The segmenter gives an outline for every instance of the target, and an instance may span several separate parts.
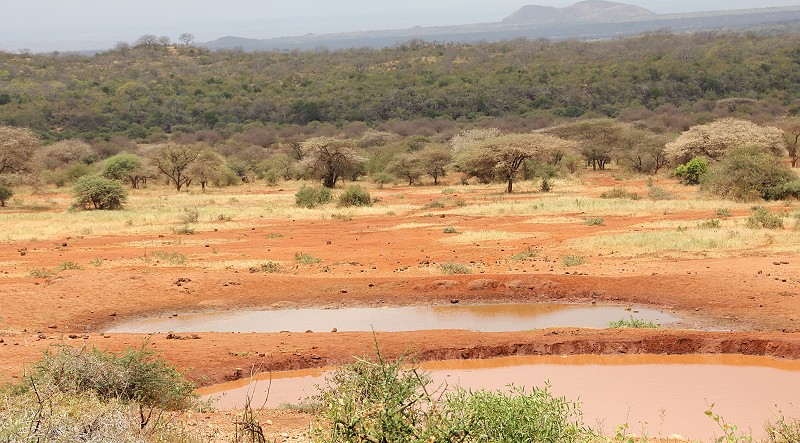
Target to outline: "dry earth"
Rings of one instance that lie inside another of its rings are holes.
[[[666,330],[600,330],[569,328],[503,333],[456,331],[377,333],[377,341],[386,356],[410,353],[421,359],[484,358],[515,354],[736,353],[800,359],[800,240],[790,221],[783,231],[765,234],[743,227],[749,205],[730,205],[731,217],[741,244],[725,247],[654,250],[646,246],[597,246],[584,240],[640,233],[676,232],[717,216],[715,202],[682,205],[695,197],[695,190],[664,183],[679,199],[652,203],[652,210],[627,212],[613,209],[614,200],[597,200],[611,206],[585,210],[521,210],[519,204],[536,204],[550,199],[595,196],[615,185],[647,195],[644,180],[616,181],[610,172],[586,174],[581,186],[565,184],[560,194],[523,193],[505,198],[495,188],[459,187],[444,195],[441,188],[395,188],[371,191],[388,210],[351,215],[332,206],[324,218],[261,216],[203,223],[193,235],[181,235],[166,229],[159,233],[127,234],[79,234],[50,238],[3,240],[0,256],[0,374],[12,383],[48,346],[92,344],[111,351],[147,343],[202,386],[228,380],[254,368],[277,370],[336,365],[373,352],[373,334],[318,331],[307,333],[204,333],[180,336],[102,333],[106,326],[141,316],[245,308],[384,306],[471,303],[562,301],[582,303],[610,303],[664,309],[684,318],[684,322]],[[253,185],[245,190],[214,191],[222,201],[235,191],[291,200],[296,188],[279,190]],[[31,270],[53,268],[67,260],[83,267],[46,276],[31,277]],[[462,262],[474,271],[468,275],[442,275],[439,263]],[[302,428],[309,417],[273,412],[290,429]],[[154,250],[184,254],[186,262],[177,264],[150,255]],[[250,272],[266,261],[281,263],[280,273]],[[561,257],[572,254],[585,257],[586,264],[565,267]],[[293,257],[300,251],[323,260],[312,264],[297,264]],[[13,206],[0,211],[0,226],[4,215],[27,211]],[[604,224],[590,227],[584,219],[602,215]],[[535,250],[536,255],[523,260],[511,259],[514,254]],[[793,212],[793,207],[772,206],[773,211]],[[391,205],[403,205],[404,210],[390,211]],[[462,234],[444,233],[450,226]],[[203,416],[192,418],[202,427]],[[26,195],[28,201],[45,198]]]

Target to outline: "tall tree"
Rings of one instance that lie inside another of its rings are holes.
[[[792,116],[794,117],[788,117],[777,121],[775,125],[783,131],[787,149],[791,162],[792,167],[797,167],[798,161],[798,146],[800,143],[800,117]]]
[[[438,185],[440,177],[443,177],[446,173],[446,168],[452,161],[452,151],[443,145],[429,145],[422,150],[419,154],[421,166],[423,171],[434,179],[434,185]]]

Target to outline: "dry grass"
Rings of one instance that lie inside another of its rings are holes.
[[[172,232],[172,228],[180,224],[186,208],[198,210],[198,222],[189,224],[196,233],[218,230],[239,229],[247,227],[247,220],[266,219],[324,220],[341,211],[333,205],[326,205],[311,209],[299,208],[294,204],[294,193],[263,194],[264,188],[258,185],[214,190],[206,194],[172,193],[167,187],[153,187],[146,190],[133,190],[130,194],[129,202],[125,209],[117,211],[68,211],[69,199],[58,199],[54,210],[33,212],[6,211],[0,219],[0,241],[38,240],[80,236],[103,235],[148,235]],[[345,211],[348,217],[383,215],[390,211],[394,213],[406,213],[416,208],[409,204],[378,204],[368,207],[354,207]]]
[[[533,237],[534,233],[519,233],[499,231],[483,230],[478,231],[473,231],[461,232],[455,235],[451,235],[439,241],[446,243],[463,244],[475,243],[485,241],[491,241],[514,240],[525,238]]]

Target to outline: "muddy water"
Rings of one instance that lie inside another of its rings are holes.
[[[545,380],[549,381],[552,393],[581,401],[585,424],[598,427],[608,434],[613,434],[617,425],[629,423],[630,432],[665,437],[675,433],[691,438],[710,442],[712,435],[720,435],[718,426],[704,414],[710,404],[715,403],[714,411],[743,430],[751,430],[755,436],[763,435],[763,424],[781,410],[786,416],[800,417],[800,362],[748,356],[677,356],[626,355],[620,356],[512,357],[487,360],[467,360],[427,363],[422,367],[431,371],[436,384],[476,389],[505,389],[510,382],[518,386],[543,386]],[[253,404],[275,407],[283,403],[294,403],[316,392],[315,384],[324,384],[324,370],[309,370],[272,373],[272,380],[241,380],[200,390],[202,395],[218,398],[216,405],[223,409],[240,408],[248,392],[254,397]],[[269,397],[264,394],[270,383]]]
[[[144,319],[119,325],[107,331],[138,333],[165,332],[230,332],[329,331],[336,327],[339,331],[383,331],[387,332],[421,330],[458,329],[492,332],[516,331],[554,327],[584,327],[605,328],[609,322],[631,317],[660,324],[675,323],[679,319],[667,313],[649,309],[632,309],[619,306],[602,306],[566,304],[497,304],[493,305],[458,305],[327,309],[293,309],[250,311],[229,311],[191,314]]]

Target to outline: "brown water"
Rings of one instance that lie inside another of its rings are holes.
[[[581,401],[585,424],[598,425],[607,434],[613,434],[616,426],[626,423],[630,424],[630,432],[666,437],[673,433],[709,442],[712,435],[720,435],[718,425],[703,414],[711,403],[715,404],[714,411],[743,430],[751,430],[755,436],[763,435],[763,424],[780,411],[791,417],[800,417],[800,361],[776,360],[771,358],[733,355],[706,356],[702,355],[672,356],[643,355],[599,356],[582,356],[510,357],[486,360],[464,360],[426,363],[423,368],[431,371],[436,385],[460,386],[464,388],[501,390],[511,383],[517,386],[544,386],[544,381],[549,381],[553,394]],[[241,380],[200,390],[201,395],[216,398],[216,406],[225,410],[241,407],[248,392],[253,396],[253,405],[276,407],[283,403],[294,403],[317,392],[315,384],[324,384],[325,369],[273,373],[271,382],[261,376],[258,380]],[[270,383],[268,399],[264,392]]]
[[[120,333],[187,332],[230,332],[329,331],[335,328],[340,331],[383,331],[388,332],[422,330],[459,329],[489,332],[501,332],[560,327],[587,327],[602,328],[607,327],[609,322],[631,318],[662,324],[675,323],[679,319],[665,312],[649,309],[634,309],[616,306],[535,303],[530,304],[454,305],[391,307],[367,308],[252,310],[213,312],[160,317],[138,320],[118,325],[107,331]]]

